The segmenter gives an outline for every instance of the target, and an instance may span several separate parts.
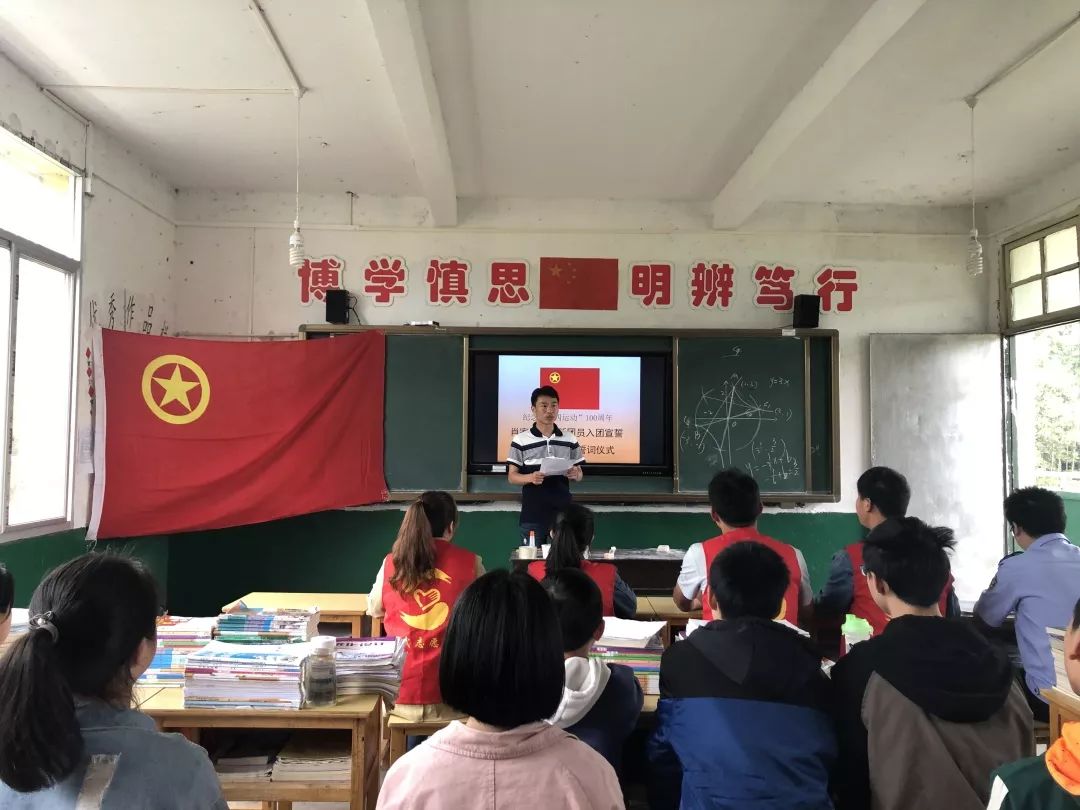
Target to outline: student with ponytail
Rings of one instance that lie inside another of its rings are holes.
[[[2,563],[0,563],[0,646],[6,640],[10,630],[11,620],[11,614],[14,598],[14,578]]]
[[[636,596],[632,589],[622,580],[613,564],[593,562],[587,559],[594,536],[594,516],[592,510],[578,504],[572,503],[556,515],[554,526],[551,531],[549,552],[545,560],[529,563],[528,573],[540,582],[561,569],[574,568],[583,570],[600,588],[604,615],[631,620],[636,614]]]
[[[369,594],[368,614],[383,619],[387,634],[407,639],[408,649],[397,703],[391,714],[408,720],[451,719],[461,716],[443,704],[439,684],[439,661],[451,610],[458,597],[484,570],[480,556],[451,544],[458,520],[458,511],[453,498],[446,492],[430,491],[424,493],[408,507],[391,551],[384,560]]]
[[[15,642],[0,663],[0,808],[19,810],[65,810],[79,808],[180,810],[190,808],[227,809],[218,781],[205,751],[177,734],[160,734],[151,719],[131,708],[134,683],[155,655],[157,592],[152,575],[138,562],[114,555],[87,554],[50,571],[35,592],[30,603],[31,630]]]

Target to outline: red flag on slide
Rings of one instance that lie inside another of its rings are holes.
[[[541,257],[540,265],[539,309],[601,310],[618,310],[619,271],[618,259],[600,258],[563,258]]]
[[[600,368],[566,368],[544,367],[540,373],[540,386],[553,386],[559,394],[559,404],[561,409],[585,410],[598,410],[600,406]]]
[[[102,330],[95,337],[96,410],[94,498],[88,537],[124,537],[236,526],[387,499],[383,469],[383,433],[385,337],[374,331],[322,340],[241,343],[197,340]]]

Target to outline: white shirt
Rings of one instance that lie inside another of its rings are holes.
[[[682,565],[677,582],[679,589],[687,599],[692,600],[702,592],[707,582],[708,572],[703,544],[699,542],[691,545],[683,559]],[[799,586],[799,600],[800,606],[809,605],[813,600],[813,596],[810,579],[803,554],[799,549],[794,549],[797,559],[801,575]]]

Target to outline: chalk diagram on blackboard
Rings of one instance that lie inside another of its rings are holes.
[[[758,386],[758,382],[733,374],[718,388],[702,388],[692,416],[683,414],[680,436],[681,449],[694,451],[703,457],[707,464],[716,469],[741,465],[760,482],[776,484],[799,477],[799,463],[789,452],[786,439],[769,435],[768,426],[791,421],[793,414],[790,409],[775,407],[768,401],[759,402],[753,392]]]

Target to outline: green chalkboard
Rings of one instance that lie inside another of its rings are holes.
[[[386,339],[384,470],[390,491],[440,489],[459,492],[462,487],[462,424],[464,341],[461,335],[434,334],[422,335],[390,335]]]
[[[705,490],[712,475],[719,469],[734,467],[751,472],[764,493],[806,492],[808,488],[807,463],[807,345],[803,339],[780,337],[724,338],[681,338],[678,349],[678,418],[679,491],[696,492]]]

